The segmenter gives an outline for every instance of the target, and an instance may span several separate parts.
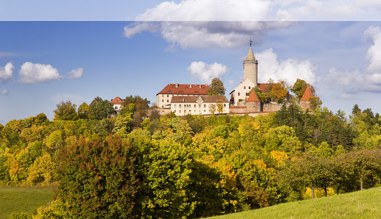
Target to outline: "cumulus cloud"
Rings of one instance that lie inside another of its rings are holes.
[[[0,82],[5,81],[6,81],[12,78],[13,74],[13,71],[14,67],[12,63],[7,63],[4,67],[0,67]]]
[[[20,81],[23,83],[31,84],[32,83],[47,82],[48,81],[61,79],[62,78],[59,73],[57,69],[52,66],[48,64],[37,64],[29,62],[25,62],[21,67],[19,74],[20,76]]]
[[[367,57],[368,65],[366,70],[370,73],[380,73],[381,75],[381,29],[380,27],[370,26],[364,33],[365,37],[371,39],[372,43],[367,52]]]
[[[222,76],[222,75],[226,73],[228,69],[227,66],[218,63],[208,64],[204,62],[200,61],[195,61],[197,62],[192,62],[188,68],[188,70],[190,74],[196,77],[200,80],[205,83],[210,83],[213,78]]]
[[[288,85],[293,85],[297,79],[304,79],[307,83],[314,84],[316,81],[316,68],[311,61],[307,60],[302,60],[291,58],[284,60],[279,60],[277,55],[272,49],[268,49],[263,51],[256,54],[259,64],[258,63],[259,79],[260,82],[266,82],[270,79],[277,81],[285,81]]]
[[[84,73],[84,69],[83,68],[80,68],[72,70],[69,74],[69,78],[76,79],[80,78],[82,77]]]
[[[134,34],[140,33],[140,31],[145,31],[149,26],[153,27],[149,31],[158,31],[165,40],[172,46],[178,46],[182,48],[213,48],[217,47],[224,48],[232,48],[240,46],[247,43],[249,39],[254,37],[255,41],[260,41],[265,31],[275,29],[291,26],[292,22],[262,22],[258,21],[248,22],[243,22],[237,21],[231,22],[209,21],[197,21],[195,22],[161,22],[147,23],[141,22],[130,24],[124,28],[124,35],[129,38],[133,37]]]
[[[233,0],[185,0],[178,3],[166,1],[152,8],[137,16],[136,20],[140,21],[127,25],[124,29],[124,34],[128,39],[139,33],[148,31],[155,32],[160,32],[163,38],[170,43],[171,47],[176,46],[183,48],[207,48],[213,47],[230,48],[240,46],[247,42],[251,37],[260,38],[264,30],[268,30],[287,27],[294,22],[285,21],[263,22],[263,20],[268,20],[268,16],[271,11],[271,1],[255,0],[243,0],[239,1]],[[228,8],[229,13],[226,12]]]
[[[213,47],[230,48],[240,46],[247,42],[248,38],[255,37],[260,39],[264,31],[274,29],[287,27],[296,21],[319,21],[326,20],[331,21],[354,20],[381,20],[381,4],[373,0],[353,0],[352,4],[348,4],[348,0],[332,0],[328,1],[314,0],[288,0],[276,1],[254,0],[183,0],[178,2],[170,1],[165,1],[155,6],[136,16],[136,22],[128,25],[124,28],[124,34],[128,39],[139,33],[148,31],[153,32],[160,32],[163,38],[170,43],[170,47],[178,46],[182,48],[202,48]]]
[[[332,68],[329,71],[329,72],[324,79],[326,83],[333,84],[346,85],[346,92],[351,93],[355,93],[363,91],[370,92],[381,92],[381,27],[371,26],[364,31],[364,36],[371,41],[371,44],[367,51],[366,58],[367,62],[367,66],[362,70],[357,69],[353,70],[347,70]]]
[[[316,0],[289,0],[275,1],[253,0],[183,0],[178,2],[170,1],[165,1],[147,10],[136,17],[136,21],[301,21],[312,20],[319,21],[323,20],[334,21],[352,20],[356,18],[355,20],[380,20],[380,16],[381,2],[372,0],[353,0],[348,2],[348,0],[332,0],[328,1]]]
[[[155,7],[147,10],[142,14],[138,15],[136,19],[142,21],[257,21],[262,20],[268,16],[271,11],[271,1],[255,0],[239,0],[241,1],[233,0],[183,0],[178,3],[171,1],[166,1],[161,3]],[[228,8],[229,13],[226,12]]]

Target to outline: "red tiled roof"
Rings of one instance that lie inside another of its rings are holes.
[[[310,101],[313,96],[314,96],[312,92],[312,90],[310,86],[311,85],[307,85],[307,86],[304,92],[302,97],[301,97],[300,101]]]
[[[258,83],[258,85],[257,85],[260,91],[265,92],[267,92],[269,88],[269,85],[271,84],[267,83]]]
[[[207,95],[209,90],[209,86],[204,84],[169,84],[161,90],[158,94],[172,94],[191,95]]]
[[[203,101],[203,103],[227,103],[228,101],[225,96],[173,96],[171,100],[171,103],[196,103],[198,99],[199,98],[201,97]]]
[[[257,95],[255,90],[252,90],[249,95],[248,100],[247,98],[247,102],[260,102],[258,95]]]
[[[110,103],[115,104],[123,104],[123,100],[119,97],[116,97],[110,101],[112,102]]]

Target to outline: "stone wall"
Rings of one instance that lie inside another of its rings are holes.
[[[263,112],[276,112],[280,110],[282,106],[282,104],[276,103],[267,103],[269,104],[264,104],[263,107]]]

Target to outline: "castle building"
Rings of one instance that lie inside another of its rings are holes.
[[[171,102],[171,111],[175,113],[175,115],[180,116],[189,115],[187,114],[195,115],[199,115],[222,114],[229,114],[229,103],[225,96],[217,96],[201,95],[199,96],[173,96]]]
[[[172,97],[179,96],[195,96],[208,95],[209,90],[209,86],[204,84],[168,84],[158,93],[156,95],[156,106],[159,108],[163,108],[170,109],[171,107],[171,103]]]
[[[230,93],[231,97],[231,104],[235,106],[244,106],[246,105],[246,101],[249,96],[250,91],[257,86],[258,86],[258,62],[255,58],[252,48],[250,43],[250,45],[246,58],[243,62],[243,67],[244,77],[240,84]]]

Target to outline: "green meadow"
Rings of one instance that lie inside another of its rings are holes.
[[[286,203],[260,209],[213,217],[209,217],[212,219],[246,219],[250,218],[269,219],[279,218],[296,219],[319,219],[323,218],[336,219],[340,219],[344,218],[349,219],[358,219],[365,218],[363,219],[381,218],[381,210],[380,206],[381,200],[381,187],[356,192],[337,195],[322,198],[312,199],[294,202]]]
[[[17,212],[32,215],[35,210],[39,207],[46,204],[53,199],[55,187],[24,187],[26,188],[18,187],[2,187],[0,190],[0,218],[2,219],[9,218],[12,214]]]

